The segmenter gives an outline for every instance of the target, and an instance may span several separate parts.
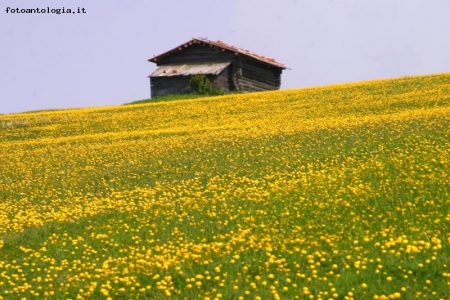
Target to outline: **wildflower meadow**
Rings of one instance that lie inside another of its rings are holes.
[[[450,299],[450,73],[311,88],[242,94],[145,104],[0,115],[0,299],[415,299]]]

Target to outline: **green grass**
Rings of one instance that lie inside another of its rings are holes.
[[[450,101],[448,94],[450,74],[433,75],[303,90],[245,94],[111,108],[38,113],[26,118],[22,115],[0,116],[0,124],[11,121],[28,126],[9,126],[0,133],[0,299],[108,299],[279,299],[448,299],[450,295],[450,180]]]
[[[205,98],[222,96],[227,95],[233,95],[242,94],[242,92],[232,92],[228,93],[222,93],[215,95],[209,95],[190,93],[192,94],[174,94],[163,96],[159,96],[152,98],[139,100],[124,104],[126,105],[141,104],[150,103],[169,102],[167,101],[185,100],[192,99]]]
[[[172,101],[178,100],[195,99],[199,98],[212,97],[210,96],[194,94],[183,94],[181,95],[172,95],[160,96],[152,98],[139,100],[124,104],[127,105],[141,104],[150,103],[154,103]]]

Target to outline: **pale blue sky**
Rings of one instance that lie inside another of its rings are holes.
[[[112,0],[106,1],[78,0],[0,0],[0,114],[43,109],[116,105],[150,97],[148,75],[157,68],[148,59],[195,37],[204,37],[225,42],[276,59],[291,68],[282,73],[282,89],[409,75],[450,72],[450,1],[446,0],[261,0],[188,0]],[[6,8],[36,8],[86,8],[86,14],[6,14]]]

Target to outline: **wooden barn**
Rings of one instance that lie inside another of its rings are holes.
[[[158,68],[150,75],[151,97],[173,94],[187,94],[192,92],[189,87],[189,80],[193,75],[202,74],[206,75],[215,87],[225,92],[236,91],[250,92],[254,91],[275,90],[280,88],[282,70],[286,69],[285,65],[274,60],[237,47],[231,46],[221,41],[212,41],[205,38],[195,38],[162,54],[152,57],[149,61],[157,64]]]

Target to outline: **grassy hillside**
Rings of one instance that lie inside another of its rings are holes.
[[[341,299],[450,298],[450,74],[375,81],[316,88],[248,94],[113,107],[6,115],[0,116],[0,299],[303,299]]]

